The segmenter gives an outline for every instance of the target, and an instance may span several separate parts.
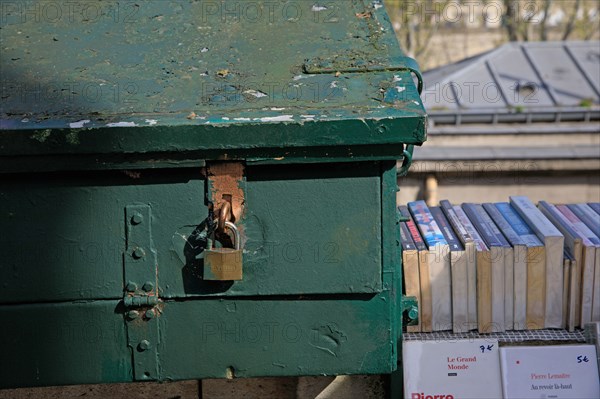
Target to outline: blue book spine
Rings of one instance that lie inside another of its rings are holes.
[[[447,241],[445,239],[441,230],[434,219],[425,202],[423,201],[408,202],[408,207],[423,237],[429,248],[431,248],[437,245],[447,245]]]
[[[495,206],[517,234],[524,240],[525,244],[530,247],[543,246],[543,244],[531,228],[510,204],[506,202],[499,203],[496,203]]]
[[[600,203],[588,203],[588,207],[589,205],[594,211],[600,215]]]
[[[491,203],[487,203],[482,206],[488,214],[502,232],[506,238],[512,246],[519,245],[525,245],[525,242],[521,238],[512,228],[506,219],[502,215],[496,207]]]

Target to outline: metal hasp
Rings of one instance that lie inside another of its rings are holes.
[[[204,280],[242,280],[243,274],[243,265],[242,261],[243,255],[241,234],[234,222],[242,219],[244,211],[245,200],[244,187],[244,165],[240,162],[209,162],[206,167],[207,195],[207,202],[209,209],[209,219],[207,225],[207,247],[204,252]],[[230,248],[222,246],[223,239],[232,243]],[[218,218],[213,222],[211,214],[215,214]],[[218,242],[221,246],[215,247]]]
[[[82,6],[66,1],[3,2],[0,23],[0,245],[1,254],[0,340],[4,345],[0,365],[0,387],[262,376],[390,373],[397,368],[403,319],[410,324],[415,303],[403,298],[399,235],[395,201],[398,173],[408,172],[413,148],[426,140],[426,116],[418,91],[418,71],[400,50],[382,2],[370,0],[314,2],[172,1],[116,2]],[[220,275],[210,254],[226,252],[228,247],[241,257],[232,261],[236,275]],[[401,172],[396,169],[396,160],[404,158]]]

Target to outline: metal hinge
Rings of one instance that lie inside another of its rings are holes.
[[[303,66],[304,72],[309,74],[344,73],[360,73],[373,72],[396,71],[407,71],[413,73],[416,77],[418,81],[417,86],[418,93],[421,94],[423,87],[423,79],[417,62],[413,58],[405,56],[382,59],[375,58],[365,61],[363,57],[351,57],[346,54],[341,54],[328,57],[319,57],[307,60]]]
[[[158,351],[159,325],[157,320],[161,312],[158,294],[157,267],[157,254],[153,246],[151,230],[151,208],[147,205],[130,205],[125,208],[125,223],[127,235],[126,248],[124,254],[124,272],[125,276],[123,304],[125,321],[127,330],[128,344],[132,351],[133,373],[135,380],[153,380],[158,379]]]
[[[158,296],[152,296],[126,295],[123,300],[124,306],[128,309],[142,307],[154,306],[158,305],[159,301]]]

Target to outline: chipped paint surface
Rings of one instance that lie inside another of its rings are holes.
[[[324,11],[327,10],[327,7],[314,4],[311,9],[314,12]]]
[[[105,126],[112,127],[134,127],[138,125],[134,122],[117,122],[115,123],[109,123]]]
[[[257,98],[267,97],[267,94],[259,90],[247,90],[243,93],[249,94]]]
[[[246,134],[247,126],[263,122],[301,125],[306,119],[298,115],[319,114],[340,115],[326,120],[355,121],[358,115],[366,120],[396,120],[423,119],[425,114],[422,105],[411,102],[384,102],[379,92],[382,82],[398,79],[411,81],[409,72],[338,73],[337,67],[375,60],[380,68],[403,56],[393,36],[384,9],[379,2],[365,1],[299,2],[302,15],[294,24],[275,9],[272,20],[261,24],[244,17],[224,25],[218,9],[207,17],[206,3],[188,0],[173,2],[149,0],[135,9],[136,23],[116,23],[110,18],[99,18],[88,24],[62,17],[52,23],[30,19],[16,21],[19,13],[5,15],[2,21],[2,54],[0,64],[4,79],[16,87],[5,87],[0,98],[0,129],[15,132],[25,130],[87,129],[78,135],[82,138],[100,134],[99,130],[117,127],[144,129],[150,127],[153,138],[127,139],[123,146],[135,141],[140,146],[163,139],[163,150],[170,150],[176,142],[164,131],[190,125],[203,146],[215,149],[220,147],[220,137],[227,127],[246,141],[243,146],[261,146],[260,134]],[[377,137],[367,123],[337,129],[340,144],[346,140],[368,146]],[[414,130],[413,126],[390,127],[393,136],[384,141],[419,143],[419,139],[405,133]],[[306,59],[332,62],[333,73],[309,74],[304,69]],[[30,76],[42,90],[54,88],[55,96],[30,96],[25,102],[19,93],[33,92]],[[0,150],[16,153],[14,146],[19,145],[11,136]],[[416,97],[417,93],[407,86],[406,98]],[[74,82],[70,87],[55,87],[58,82]],[[81,139],[81,148],[98,141]],[[326,118],[315,116],[312,129]],[[215,7],[229,7],[228,3],[214,2]],[[275,4],[270,3],[257,5],[268,9]],[[299,140],[287,138],[291,146]],[[307,136],[303,130],[297,130],[299,136]],[[220,133],[211,132],[218,126]],[[327,126],[322,131],[333,132]]]
[[[83,120],[71,123],[69,125],[70,128],[83,128],[83,127],[86,123],[90,123],[92,121],[88,119],[84,120]]]
[[[292,115],[280,115],[278,116],[268,117],[258,118],[253,120],[259,120],[262,122],[293,122],[294,120],[294,116]]]

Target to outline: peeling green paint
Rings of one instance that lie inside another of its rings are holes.
[[[196,151],[248,148],[306,147],[348,145],[388,145],[393,143],[420,144],[425,140],[424,128],[419,136],[412,135],[416,121],[424,118],[425,112],[409,72],[380,70],[371,72],[307,74],[302,69],[309,60],[328,61],[342,69],[347,65],[393,66],[404,56],[398,46],[384,8],[372,1],[330,1],[324,11],[313,11],[310,2],[293,3],[301,13],[298,20],[285,18],[286,3],[252,3],[262,10],[263,19],[258,21],[243,17],[243,1],[211,2],[149,0],[141,4],[125,3],[116,15],[108,12],[90,21],[80,21],[78,13],[51,21],[42,18],[24,17],[18,9],[6,13],[0,22],[2,29],[0,68],[3,72],[0,114],[0,156],[76,153],[113,154],[151,152]],[[34,136],[31,141],[23,131],[46,129],[55,130],[85,128],[77,137],[72,133],[65,133],[66,147]],[[379,90],[391,84],[399,78],[407,88],[391,102]],[[357,120],[374,121],[387,127],[387,135],[379,135],[374,124],[356,122]],[[239,10],[237,20],[224,10]],[[69,9],[71,3],[58,1],[56,5]],[[132,21],[114,20],[129,15]],[[43,12],[44,3],[39,1],[37,7]]]

